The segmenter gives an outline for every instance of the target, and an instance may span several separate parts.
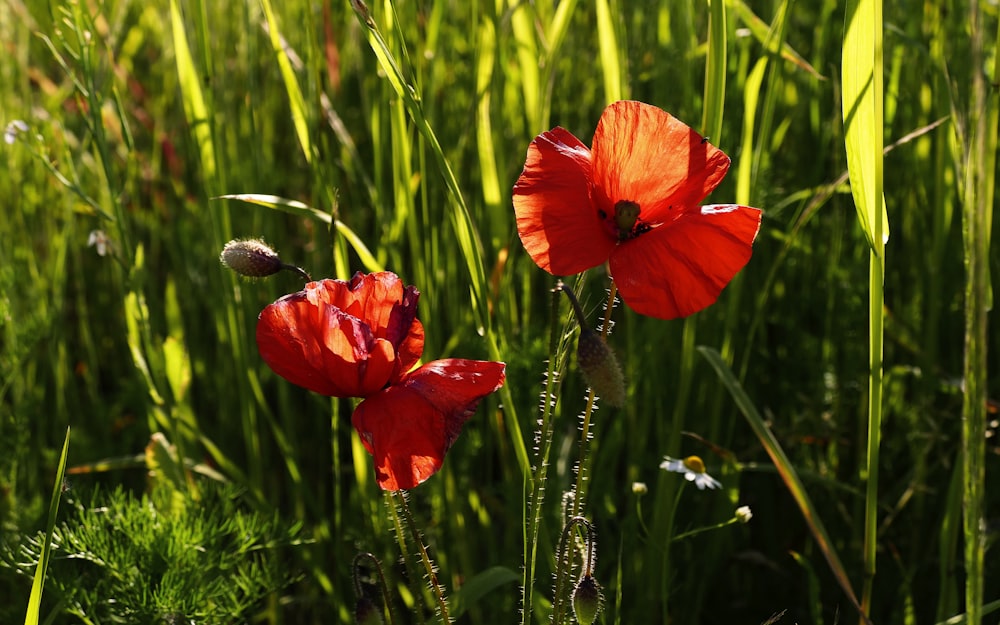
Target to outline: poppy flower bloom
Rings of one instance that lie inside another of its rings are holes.
[[[262,359],[279,375],[297,385],[327,396],[363,398],[351,419],[367,451],[374,456],[378,485],[385,490],[411,489],[439,470],[445,454],[482,398],[501,387],[505,378],[505,363],[458,359],[437,360],[414,369],[423,351],[424,330],[415,313],[419,294],[414,286],[407,286],[391,271],[364,275],[359,272],[349,281],[327,279],[308,283],[303,290],[286,296],[264,308],[259,317],[255,336]]]
[[[640,314],[666,319],[688,316],[712,304],[726,285],[747,262],[762,219],[759,209],[736,205],[698,205],[721,182],[731,163],[727,155],[667,112],[637,101],[619,101],[606,108],[598,123],[590,150],[567,130],[557,127],[536,137],[529,146],[525,167],[512,191],[518,233],[529,256],[544,270],[555,275],[575,274],[607,262],[624,302]]]

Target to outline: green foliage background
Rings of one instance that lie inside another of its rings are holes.
[[[312,540],[287,550],[302,578],[258,609],[265,622],[349,622],[354,603],[349,564],[359,549],[378,554],[399,584],[398,548],[367,457],[349,426],[350,403],[318,397],[276,378],[256,355],[252,329],[262,306],[301,285],[289,274],[258,282],[241,281],[218,264],[218,252],[231,238],[262,237],[315,277],[341,277],[366,268],[352,243],[322,220],[212,197],[254,192],[295,199],[329,214],[359,236],[378,263],[420,288],[427,358],[490,358],[491,341],[507,364],[512,405],[486,400],[449,454],[443,471],[411,494],[410,502],[448,589],[497,566],[520,571],[525,479],[515,451],[519,443],[531,450],[549,345],[552,278],[532,265],[516,236],[509,194],[532,136],[559,124],[588,142],[604,105],[618,95],[658,105],[699,130],[703,106],[708,6],[676,0],[653,2],[375,2],[369,7],[453,170],[479,241],[462,247],[459,213],[434,154],[384,74],[349,1],[275,2],[276,54],[260,2],[53,2],[6,0],[0,6],[0,124],[24,119],[30,130],[0,149],[0,513],[6,542],[38,532],[66,426],[72,426],[70,464],[97,469],[71,478],[77,491],[121,484],[140,492],[147,482],[142,462],[120,461],[142,453],[153,432],[163,432],[184,457],[211,467],[244,490],[247,507],[300,524]],[[595,414],[589,511],[600,542],[597,575],[608,599],[605,622],[758,623],[785,609],[784,622],[817,623],[855,618],[767,457],[697,346],[716,348],[729,363],[799,470],[856,587],[861,581],[867,355],[867,250],[847,186],[839,87],[843,9],[832,1],[743,2],[729,0],[726,103],[721,135],[710,138],[733,158],[732,171],[709,201],[747,203],[766,212],[752,260],[713,307],[687,320],[666,322],[638,317],[620,305],[612,338],[629,382],[625,408]],[[984,71],[996,90],[996,68],[974,66],[968,43],[968,12],[978,9],[996,33],[997,5],[900,2],[885,6],[885,143],[912,136],[885,156],[885,192],[892,232],[886,255],[886,385],[881,466],[879,564],[872,617],[875,623],[934,623],[963,611],[959,463],[963,326],[962,179],[973,72]],[[585,385],[571,366],[561,388],[536,597],[549,596],[552,552],[559,536],[561,493],[571,486]],[[664,455],[701,455],[726,490],[699,493],[656,467]],[[517,584],[504,584],[470,604],[459,622],[518,621]],[[1,621],[20,619],[31,580],[0,569]],[[737,505],[751,505],[753,521],[669,544],[672,535],[727,520]],[[595,269],[582,284],[584,307],[596,315],[605,297],[606,277]],[[996,332],[990,338],[987,391],[998,397]],[[479,291],[488,303],[488,325],[474,316],[469,293]],[[100,256],[87,240],[96,229],[108,235],[110,255]],[[987,490],[987,519],[995,523],[1000,502]],[[987,601],[999,572],[987,556]],[[474,260],[486,268],[483,281],[468,269]],[[61,610],[54,590],[45,607]],[[411,594],[395,598],[401,613]]]

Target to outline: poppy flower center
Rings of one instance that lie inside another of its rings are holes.
[[[639,220],[640,210],[640,204],[630,200],[618,200],[614,206],[614,215],[609,217],[606,211],[598,210],[599,217],[605,222],[605,226],[612,235],[620,242],[624,242],[652,229],[651,225]]]

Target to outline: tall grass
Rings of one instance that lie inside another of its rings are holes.
[[[998,572],[986,529],[999,501],[987,484],[997,469],[997,446],[986,436],[996,403],[998,337],[987,329],[991,281],[1000,265],[990,245],[996,160],[997,14],[991,6],[886,4],[883,17],[884,119],[859,139],[870,158],[881,159],[878,131],[888,144],[918,131],[884,156],[883,191],[893,234],[885,257],[883,305],[869,304],[870,244],[852,209],[859,180],[845,148],[844,7],[834,2],[409,2],[352,2],[29,2],[0,4],[0,126],[20,118],[29,127],[0,148],[0,443],[0,512],[4,545],[18,545],[41,529],[65,428],[72,425],[70,485],[77,492],[120,483],[136,492],[148,488],[143,452],[154,432],[162,432],[185,458],[242,487],[246,509],[300,524],[310,540],[282,551],[300,577],[252,615],[262,622],[351,622],[355,602],[354,557],[363,551],[382,561],[395,622],[434,622],[437,599],[422,587],[423,568],[403,570],[394,509],[373,483],[370,460],[348,422],[352,404],[310,394],[279,379],[258,359],[253,338],[256,316],[267,303],[302,286],[291,273],[260,281],[241,281],[218,265],[219,250],[230,238],[262,237],[317,279],[385,267],[420,289],[427,359],[456,356],[507,361],[506,392],[484,402],[450,451],[442,471],[409,494],[408,510],[424,541],[450,616],[457,622],[516,622],[530,600],[530,623],[548,622],[563,524],[562,495],[573,488],[587,387],[569,354],[575,327],[566,304],[552,299],[555,280],[527,259],[516,233],[509,195],[532,137],[559,124],[588,143],[604,105],[625,96],[658,105],[705,134],[733,158],[732,171],[709,200],[744,203],[766,210],[752,261],[711,308],[687,320],[662,322],[615,307],[610,341],[627,375],[628,402],[620,409],[602,406],[591,414],[586,516],[598,538],[595,577],[605,589],[604,622],[762,622],[784,610],[780,622],[817,623],[857,618],[844,585],[859,593],[875,560],[866,607],[874,623],[933,623],[967,613],[970,621],[986,623]],[[881,443],[875,466],[867,467],[870,355],[868,314],[884,318]],[[657,467],[663,456],[700,455],[725,489],[701,492]],[[32,579],[0,567],[0,622],[22,619]],[[596,269],[572,285],[593,322],[607,300],[607,276]],[[41,617],[69,623],[58,596],[46,588]],[[804,492],[830,541],[817,541],[797,499]],[[738,504],[752,507],[753,520],[693,534],[731,519]],[[762,427],[779,443],[788,464],[772,461]],[[47,576],[65,575],[65,554],[55,548]],[[107,256],[87,244],[95,230],[108,237]],[[790,467],[799,478],[799,493],[782,480]],[[827,562],[835,552],[848,583]]]

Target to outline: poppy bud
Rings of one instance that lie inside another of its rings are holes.
[[[573,592],[572,598],[574,613],[580,625],[592,625],[601,609],[603,601],[603,596],[601,592],[601,588],[592,575],[588,574],[580,579]]]
[[[382,611],[372,600],[363,595],[358,601],[355,608],[355,620],[358,625],[384,625],[384,619]]]
[[[243,240],[232,240],[225,245],[220,255],[220,261],[226,266],[241,275],[256,278],[270,276],[284,269],[297,273],[307,281],[311,281],[309,275],[300,268],[284,263],[273,249],[260,239],[247,239]]]
[[[283,268],[283,263],[278,255],[261,240],[255,239],[233,240],[225,245],[220,255],[220,261],[229,268],[243,276],[252,277],[263,277],[275,274]]]
[[[582,327],[578,343],[577,358],[578,364],[588,384],[595,392],[612,406],[621,406],[625,400],[624,378],[616,357],[601,335],[588,329]]]

